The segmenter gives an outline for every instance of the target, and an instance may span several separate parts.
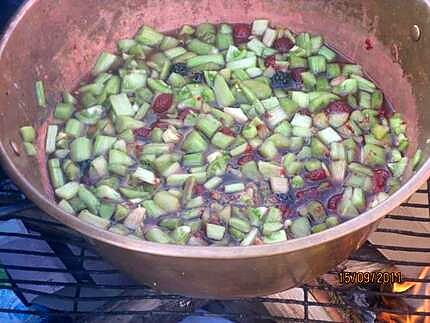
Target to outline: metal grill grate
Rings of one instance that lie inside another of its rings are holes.
[[[335,309],[350,316],[357,314],[364,322],[363,314],[370,311],[374,313],[383,312],[430,317],[430,312],[424,310],[387,308],[378,301],[373,305],[344,301],[359,297],[373,298],[388,297],[407,302],[411,300],[430,300],[430,295],[423,293],[397,293],[366,288],[346,288],[327,282],[335,282],[338,272],[343,268],[336,268],[316,281],[300,288],[300,297],[275,296],[217,302],[155,292],[148,287],[136,285],[121,276],[119,272],[105,263],[78,234],[47,218],[28,201],[22,195],[9,180],[0,177],[0,220],[20,220],[25,224],[26,232],[18,230],[0,231],[0,241],[5,238],[24,241],[31,247],[24,248],[12,245],[0,246],[1,267],[8,275],[0,280],[0,290],[12,290],[27,307],[22,309],[6,307],[0,308],[0,313],[9,313],[77,320],[105,317],[122,316],[140,317],[149,322],[153,321],[174,322],[193,314],[208,317],[220,317],[238,322],[286,321],[291,322],[328,322],[349,320],[343,316],[338,320],[318,317],[318,309]],[[430,238],[429,231],[409,229],[411,227],[429,224],[429,191],[427,187],[418,191],[416,195],[394,213],[387,216],[371,240],[377,240],[381,234],[386,241],[405,241],[404,237],[426,239]],[[430,265],[429,260],[430,244],[423,243],[419,246],[410,246],[405,244],[375,243],[368,242],[363,248],[350,257],[350,261],[366,264],[375,264],[405,268],[412,268],[419,271]],[[408,282],[430,284],[430,279],[425,277],[417,278],[412,276],[403,278]],[[274,307],[294,307],[296,316],[269,309]],[[396,252],[403,255],[398,259],[387,260],[377,249],[383,252]],[[34,241],[48,245],[47,250],[36,250],[31,248]],[[33,259],[32,263],[8,262],[3,259],[26,259]],[[324,301],[315,296],[319,291],[331,296]],[[49,266],[47,259],[59,261],[62,265]],[[400,229],[393,225],[393,221],[407,224]],[[54,302],[57,310],[47,310],[46,306],[50,307]],[[418,254],[426,261],[415,260]],[[43,308],[33,306],[40,303],[45,304]],[[144,306],[129,307],[130,303]],[[421,201],[415,201],[416,196],[421,196]],[[126,302],[127,306],[117,306]]]

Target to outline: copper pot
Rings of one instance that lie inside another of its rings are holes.
[[[323,34],[328,42],[364,67],[383,90],[399,112],[404,112],[408,120],[411,142],[409,156],[420,146],[424,148],[426,159],[430,153],[426,143],[430,130],[430,111],[428,105],[430,98],[430,37],[429,2],[421,0],[255,0],[231,1],[187,0],[29,0],[12,21],[0,45],[0,154],[2,165],[11,177],[29,197],[46,213],[84,235],[104,257],[138,281],[163,291],[179,293],[193,296],[226,298],[265,295],[297,286],[325,272],[346,258],[361,246],[383,217],[411,195],[430,176],[430,160],[426,162],[414,176],[408,173],[401,189],[379,206],[354,219],[327,231],[304,238],[271,245],[244,247],[187,247],[132,240],[97,228],[63,212],[55,203],[47,178],[45,158],[42,154],[36,159],[18,153],[21,148],[18,127],[29,124],[40,126],[40,143],[43,144],[46,128],[46,119],[64,89],[74,88],[91,67],[101,50],[113,50],[116,40],[133,35],[143,23],[164,31],[173,29],[185,23],[218,22],[249,22],[256,18],[268,17],[276,25],[286,26],[296,32],[305,30]],[[43,78],[47,88],[49,109],[44,110],[35,106],[34,81]]]

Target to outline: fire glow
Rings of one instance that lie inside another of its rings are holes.
[[[430,323],[430,318],[417,315],[413,315],[407,314],[403,315],[392,313],[382,312],[377,315],[378,322],[387,323]],[[430,312],[430,298],[424,299],[422,305],[415,309],[412,309],[397,297],[383,297],[383,301],[386,307],[395,310],[399,310],[407,312]],[[413,295],[418,295],[423,292],[422,290],[424,287],[424,293],[420,295],[430,295],[430,283],[425,283],[405,282],[403,283],[395,283],[392,287],[392,293],[407,293]],[[419,279],[424,279],[430,274],[430,266],[424,268],[419,275]]]

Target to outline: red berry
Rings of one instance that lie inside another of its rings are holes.
[[[294,81],[298,83],[302,83],[303,81],[301,75],[304,71],[307,71],[303,68],[296,68],[289,71],[291,72],[291,76]]]
[[[168,123],[162,121],[158,119],[157,121],[152,124],[152,128],[154,128],[167,129],[168,127]]]
[[[236,44],[237,43],[238,44],[247,42],[251,34],[251,26],[248,24],[243,23],[239,23],[239,24],[234,25],[233,30],[233,36]]]
[[[313,198],[318,196],[319,192],[318,188],[316,187],[312,187],[308,192],[309,196]]]
[[[140,157],[142,153],[143,147],[144,146],[140,144],[136,144],[134,148],[135,148],[135,155],[138,157]]]
[[[190,109],[184,109],[179,113],[178,118],[178,119],[184,121],[187,116],[187,115],[192,113],[192,110]]]
[[[395,113],[388,107],[384,105],[383,105],[379,108],[378,113],[378,117],[380,118],[384,117],[388,119]]]
[[[328,209],[333,210],[337,210],[338,203],[339,203],[342,198],[343,194],[338,194],[333,196],[328,200],[327,207]]]
[[[200,196],[201,195],[205,192],[205,188],[204,185],[200,184],[197,184],[196,186],[195,184],[194,191],[195,194]]]
[[[310,180],[313,181],[317,181],[322,180],[327,178],[327,176],[326,172],[322,169],[319,169],[311,171],[306,174],[305,173],[305,178]]]
[[[301,199],[306,195],[306,191],[300,191],[296,193],[296,197],[297,199]]]
[[[318,187],[318,188],[320,191],[324,191],[329,190],[333,188],[333,184],[331,182],[327,181],[324,181],[326,182],[322,182]]]
[[[152,109],[153,109],[155,113],[160,114],[167,112],[171,107],[173,102],[173,98],[172,94],[164,93],[163,93],[156,96],[152,104]]]
[[[142,127],[133,130],[133,134],[138,137],[142,137],[144,138],[150,135],[152,129],[150,128]]]
[[[286,53],[290,51],[290,49],[294,47],[294,43],[290,39],[286,37],[283,37],[276,40],[275,41],[273,45],[273,47],[279,51],[281,53]]]
[[[197,238],[201,238],[205,237],[205,232],[204,234],[203,230],[199,230],[197,231],[192,235]]]
[[[220,200],[222,196],[221,197],[221,193],[216,191],[212,191],[211,193],[210,191],[210,197],[215,200]]]
[[[384,169],[377,169],[372,171],[374,175],[373,178],[373,189],[376,194],[385,190],[385,186],[388,179],[391,176],[390,172]]]
[[[344,101],[337,101],[330,103],[328,107],[324,110],[327,114],[336,113],[350,113],[351,111],[351,109],[348,104]]]
[[[258,135],[260,138],[264,138],[270,135],[270,131],[266,125],[264,124],[258,124],[256,127]]]
[[[318,196],[318,188],[316,187],[311,187],[311,188],[297,192],[296,194],[296,198],[299,199],[301,199],[305,197],[305,196],[314,197]]]
[[[260,245],[264,244],[262,240],[260,239],[262,238],[256,237],[255,242],[254,240],[254,245]]]
[[[226,135],[230,136],[234,136],[236,135],[234,131],[231,129],[227,127],[221,127],[223,128],[219,129],[220,132]]]
[[[252,153],[254,150],[254,148],[250,145],[249,144],[244,152],[245,154]]]
[[[253,154],[246,154],[244,155],[238,159],[237,163],[240,167],[241,166],[253,160],[254,158]]]
[[[221,222],[220,218],[216,216],[211,216],[208,222],[208,223],[213,224],[220,225],[221,223]]]
[[[271,55],[273,56],[269,56],[265,58],[264,63],[265,67],[271,67],[275,69],[276,69],[277,65],[276,63],[276,59],[275,55]]]
[[[284,220],[286,218],[290,215],[291,211],[286,204],[280,204],[276,206],[280,209],[280,211],[282,212],[282,216]]]
[[[370,38],[366,38],[365,41],[365,48],[366,50],[370,50],[373,49],[373,46],[372,42]]]

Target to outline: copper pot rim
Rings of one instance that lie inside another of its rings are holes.
[[[64,211],[33,186],[21,173],[9,157],[4,144],[0,140],[0,162],[11,178],[20,188],[35,204],[52,217],[89,238],[132,251],[142,252],[158,256],[186,258],[213,259],[237,259],[263,257],[298,251],[335,240],[375,223],[398,206],[420,188],[430,175],[430,159],[428,159],[412,177],[403,184],[401,188],[378,206],[361,214],[357,217],[322,232],[305,237],[278,243],[255,246],[239,247],[218,247],[167,245],[142,240],[138,240],[119,235],[97,227],[81,220],[75,216],[69,214]],[[30,8],[36,0],[27,0],[9,22],[8,26],[0,41],[0,58],[2,56],[8,41],[21,19]]]

